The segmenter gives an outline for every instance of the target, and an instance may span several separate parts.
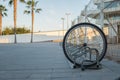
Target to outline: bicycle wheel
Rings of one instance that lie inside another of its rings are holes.
[[[96,64],[97,63],[96,56],[95,52],[91,50],[93,49],[97,50],[99,54],[98,56],[98,60],[101,61],[105,55],[107,47],[107,43],[106,38],[103,32],[100,28],[93,24],[89,23],[81,23],[76,25],[75,25],[69,29],[65,35],[64,39],[63,40],[63,50],[65,55],[69,61],[75,64],[80,66],[84,60],[89,60],[93,61],[91,63],[87,63],[86,66],[91,66]]]

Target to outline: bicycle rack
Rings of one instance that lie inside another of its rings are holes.
[[[74,63],[73,68],[81,68],[82,72],[83,71],[86,69],[101,69],[102,67],[102,65],[100,63],[99,58],[98,60],[99,54],[98,50],[94,48],[90,48],[91,53],[90,51],[90,59],[88,60],[83,60],[81,64],[81,66],[79,66],[75,64]],[[92,53],[91,52],[94,51],[96,52],[96,61],[97,61],[95,65],[91,66],[86,66],[85,63],[89,63],[93,62],[91,59],[91,55]]]

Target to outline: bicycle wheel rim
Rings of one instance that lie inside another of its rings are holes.
[[[68,36],[71,32],[71,31],[81,27],[84,26],[88,26],[92,28],[93,28],[99,32],[102,37],[103,43],[103,48],[99,57],[99,61],[101,61],[104,57],[106,52],[107,46],[107,42],[104,34],[100,28],[93,24],[89,23],[82,23],[75,25],[68,30],[63,40],[63,50],[65,55],[69,61],[80,66],[81,64],[82,63],[78,63],[73,60],[69,55],[67,50],[66,49],[66,41],[68,37]],[[89,66],[96,64],[96,61],[93,62],[93,63],[86,65]]]

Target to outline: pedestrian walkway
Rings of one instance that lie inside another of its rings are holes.
[[[76,69],[72,69],[66,58],[63,53],[61,46],[60,47],[59,43],[46,42],[47,43],[43,43],[19,44],[0,44],[0,80],[116,80],[119,76],[120,78],[120,64],[117,63],[109,60],[105,59],[101,62],[103,66],[102,69],[98,70],[90,70],[88,69],[82,72],[80,68]]]

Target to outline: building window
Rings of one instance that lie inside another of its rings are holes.
[[[103,32],[106,34],[104,35],[108,35],[108,26],[104,26],[106,27],[103,27]]]

